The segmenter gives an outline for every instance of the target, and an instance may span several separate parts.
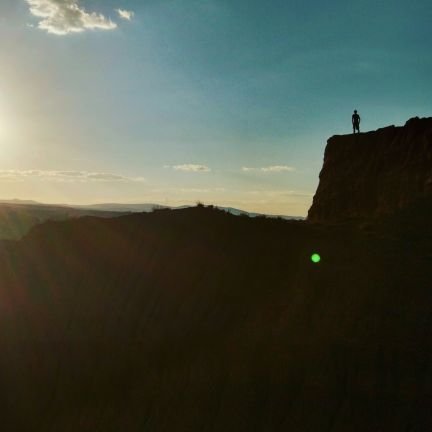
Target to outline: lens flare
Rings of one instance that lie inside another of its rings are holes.
[[[321,260],[321,258],[319,254],[315,253],[311,255],[311,261],[314,263],[319,263]]]

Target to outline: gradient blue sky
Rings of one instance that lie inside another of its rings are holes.
[[[112,202],[155,202],[175,205],[200,201],[268,213],[305,215],[317,186],[326,140],[330,135],[350,133],[352,109],[357,108],[362,116],[362,131],[393,124],[400,125],[412,116],[432,116],[432,8],[429,0],[380,2],[365,0],[355,2],[337,1],[173,0],[0,0],[0,198],[34,199],[46,202],[81,203]],[[76,7],[86,27],[74,26],[81,31],[61,35],[50,33],[50,24],[68,26],[55,17],[45,26],[29,7]],[[115,9],[134,12],[130,20],[122,18]],[[96,19],[92,12],[100,14],[97,28],[93,28]]]

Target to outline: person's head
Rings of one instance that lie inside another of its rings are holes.
[[[357,110],[354,110],[354,113],[357,114]]]

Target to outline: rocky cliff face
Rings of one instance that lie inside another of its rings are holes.
[[[320,174],[320,182],[308,214],[308,220],[315,222],[329,222],[354,218],[371,218],[394,213],[420,199],[432,198],[432,118],[411,118],[403,127],[391,126],[374,131],[357,135],[334,136],[329,139],[325,152],[323,169]]]

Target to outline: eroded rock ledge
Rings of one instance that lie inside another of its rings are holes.
[[[333,136],[328,141],[318,187],[308,214],[308,220],[314,222],[330,222],[356,218],[373,218],[379,216],[392,214],[420,199],[432,198],[432,118],[416,118],[411,119],[402,127],[390,126],[371,132],[354,135]]]

